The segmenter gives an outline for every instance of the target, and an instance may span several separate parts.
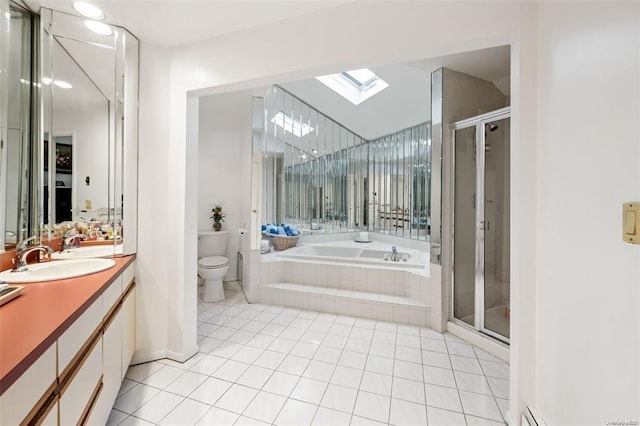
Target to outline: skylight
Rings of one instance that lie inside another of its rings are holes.
[[[270,121],[275,124],[281,128],[286,132],[290,133],[298,137],[301,137],[306,135],[315,129],[309,125],[298,120],[293,118],[290,114],[279,111]]]
[[[355,105],[358,105],[381,91],[390,85],[380,78],[369,69],[365,68],[363,69],[354,70],[317,77],[315,78],[324,84],[334,91],[348,100]]]

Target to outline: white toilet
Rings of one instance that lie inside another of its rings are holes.
[[[204,302],[217,302],[225,299],[222,280],[228,271],[229,267],[229,259],[225,257],[228,235],[228,231],[199,231],[198,236],[198,275],[204,280],[202,298]]]

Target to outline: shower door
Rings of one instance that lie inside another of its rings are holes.
[[[508,343],[510,318],[509,288],[510,239],[509,198],[510,181],[509,142],[510,126],[509,109],[505,108],[455,123],[452,127],[453,137],[453,190],[453,255],[452,320],[466,324],[481,332]]]

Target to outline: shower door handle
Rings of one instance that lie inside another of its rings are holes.
[[[481,221],[481,230],[490,230],[490,221]]]

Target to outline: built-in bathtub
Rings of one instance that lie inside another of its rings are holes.
[[[392,245],[379,242],[363,243],[350,241],[328,243],[308,244],[296,247],[277,253],[277,258],[296,260],[309,260],[319,262],[328,262],[355,265],[395,268],[408,268],[425,269],[428,265],[428,252],[396,246],[398,261],[392,261]]]

